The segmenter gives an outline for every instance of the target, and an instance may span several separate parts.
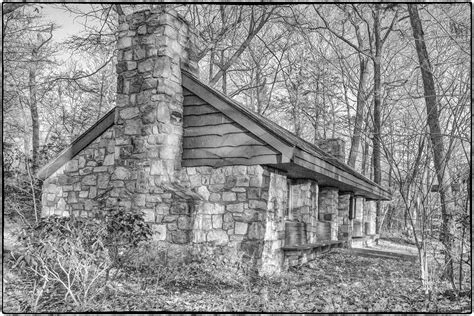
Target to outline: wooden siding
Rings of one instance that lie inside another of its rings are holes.
[[[183,166],[211,166],[215,167],[219,166],[241,164],[245,165],[266,164],[271,164],[281,162],[281,156],[277,151],[255,136],[246,129],[230,119],[224,114],[188,90],[183,88],[184,98],[184,116],[183,123],[184,127],[183,148]]]

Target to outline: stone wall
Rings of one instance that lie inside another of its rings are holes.
[[[318,199],[319,203],[319,221],[324,222],[328,222],[330,225],[330,240],[338,240],[338,189],[330,187],[323,187],[319,189],[319,195]]]
[[[102,207],[101,200],[103,199],[103,205],[110,206],[110,202],[103,198],[108,194],[114,196],[117,192],[111,191],[109,184],[110,179],[120,179],[122,174],[114,168],[115,147],[114,134],[114,130],[110,128],[95,140],[85,149],[65,164],[44,181],[43,185],[42,202],[42,216],[58,215],[63,216],[88,216],[90,212]]]
[[[261,259],[265,229],[265,219],[267,207],[269,179],[269,173],[262,166],[230,166],[221,168],[201,167],[187,167],[182,169],[180,173],[180,181],[184,187],[198,195],[199,199],[192,213],[191,222],[192,235],[190,240],[194,243],[208,243],[218,246],[224,246],[242,250],[259,262]]]

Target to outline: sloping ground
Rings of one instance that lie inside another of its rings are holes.
[[[418,260],[418,255],[417,248],[412,245],[401,245],[390,241],[379,239],[377,243],[371,246],[367,247],[354,247],[349,251],[355,255],[359,255],[367,257],[381,258],[392,259],[400,259],[414,261]]]
[[[436,312],[440,313],[469,312],[471,307],[471,291],[466,291],[457,298],[447,291],[442,284],[436,286],[437,291],[433,293],[430,300],[424,297],[418,275],[418,265],[410,261],[399,259],[368,258],[354,255],[343,248],[320,256],[317,260],[294,269],[276,278],[256,278],[236,284],[218,284],[202,274],[197,276],[177,278],[173,285],[161,286],[152,280],[158,276],[148,273],[145,278],[128,273],[118,278],[119,282],[112,283],[107,292],[100,295],[95,306],[91,306],[91,311],[100,311],[104,312],[121,311],[227,312],[267,312],[334,313],[349,312],[353,313],[370,312]],[[219,270],[211,267],[205,267],[214,275],[219,275]],[[59,312],[67,309],[59,303],[55,305],[58,310],[49,312]],[[4,312],[10,311],[5,304]]]

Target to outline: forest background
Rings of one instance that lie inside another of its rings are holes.
[[[377,232],[404,236],[417,246],[420,262],[420,276],[428,288],[434,278],[443,277],[454,289],[461,290],[466,270],[471,264],[470,242],[471,144],[471,3],[438,4],[430,3],[416,5],[394,4],[204,5],[171,5],[191,23],[195,37],[196,57],[200,66],[200,79],[240,102],[253,111],[267,117],[311,143],[327,138],[345,139],[347,164],[377,183],[389,188],[394,197],[390,202],[377,204]],[[39,221],[41,184],[35,175],[37,170],[69,144],[115,105],[116,78],[115,71],[118,16],[157,5],[83,4],[46,4],[3,3],[3,155],[4,215],[19,218],[26,223]]]

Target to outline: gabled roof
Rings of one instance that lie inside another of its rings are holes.
[[[207,102],[244,127],[282,154],[282,163],[274,166],[289,172],[290,177],[298,177],[315,178],[319,181],[338,188],[374,199],[390,200],[390,194],[387,190],[361,174],[349,166],[323,151],[317,146],[306,141],[268,119],[251,111],[237,102],[202,82],[190,73],[182,70],[182,83],[185,88],[194,93]]]
[[[391,198],[388,191],[334,157],[326,153],[316,146],[302,139],[266,118],[253,112],[216,90],[203,83],[189,72],[182,70],[182,83],[183,87],[200,97],[235,122],[244,127],[253,134],[281,154],[281,161],[277,165],[273,162],[267,164],[287,172],[290,178],[309,178],[317,180],[323,186],[333,186],[345,191],[364,196],[370,199],[378,199],[387,200]],[[64,150],[53,160],[39,171],[38,175],[39,179],[46,179],[64,164],[114,124],[114,108],[101,119],[73,142],[69,147]]]

